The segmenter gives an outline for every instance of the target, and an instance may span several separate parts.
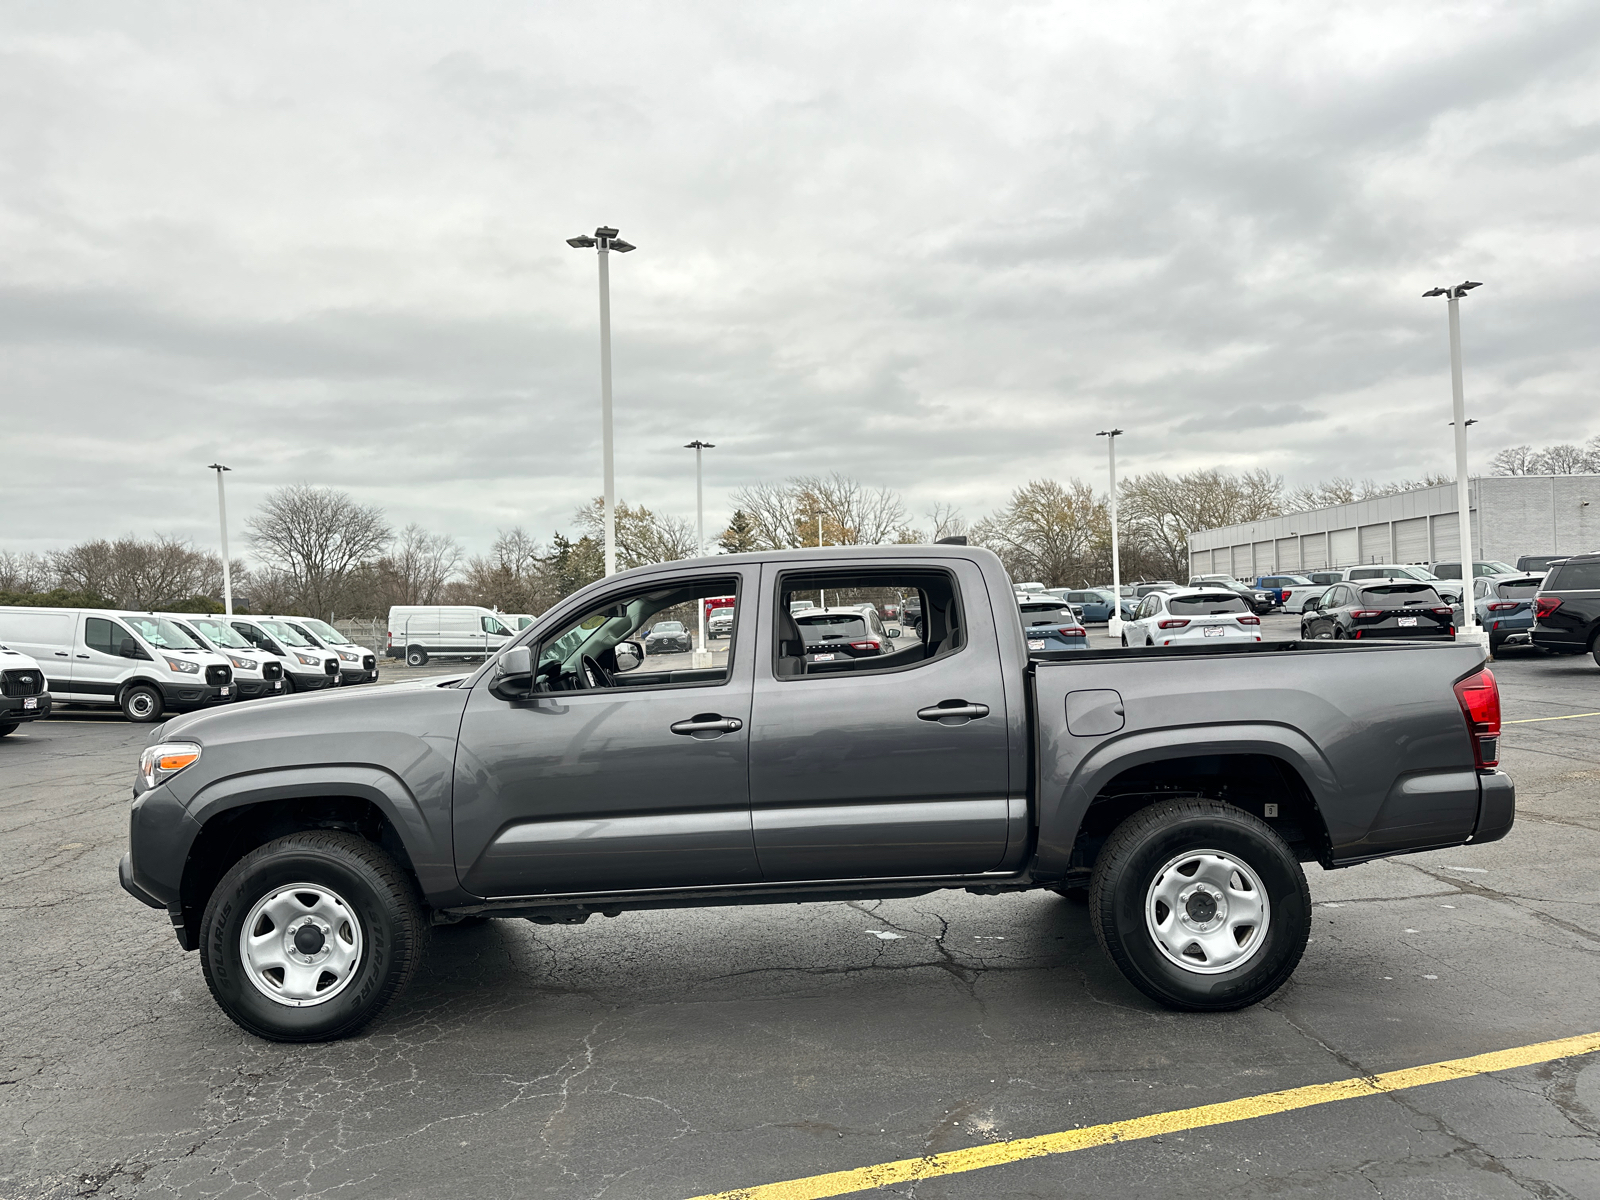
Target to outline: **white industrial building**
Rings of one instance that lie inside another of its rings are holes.
[[[1369,563],[1417,563],[1460,560],[1457,488],[1454,483],[1194,533],[1188,539],[1193,574],[1225,573],[1241,579],[1282,572],[1294,573]],[[1600,550],[1600,474],[1495,476],[1469,479],[1469,506],[1475,557],[1514,563],[1520,555],[1563,554]]]

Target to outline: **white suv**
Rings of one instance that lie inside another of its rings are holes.
[[[1252,612],[1250,603],[1238,593],[1220,588],[1206,590],[1202,587],[1151,592],[1140,601],[1132,620],[1124,624],[1122,640],[1124,646],[1158,646],[1193,645],[1262,640],[1260,618]]]

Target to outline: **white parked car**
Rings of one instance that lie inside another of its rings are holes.
[[[734,628],[735,610],[731,607],[720,607],[711,611],[706,622],[707,637],[712,638],[731,637]]]
[[[1429,567],[1419,564],[1366,564],[1345,569],[1342,581],[1377,580],[1391,579],[1420,581],[1433,584],[1436,592],[1449,603],[1459,603],[1464,589],[1457,574],[1455,579],[1441,578]]]
[[[328,623],[313,618],[283,617],[276,619],[288,622],[299,632],[309,637],[316,644],[338,655],[341,684],[357,684],[376,681],[379,676],[376,653],[353,642]]]
[[[49,716],[52,699],[42,668],[32,657],[0,644],[0,737],[12,733],[24,722]]]
[[[432,658],[485,658],[503,648],[516,632],[514,626],[507,623],[507,616],[483,606],[393,606],[389,611],[387,655],[392,658],[404,658],[409,666],[422,666]]]
[[[1193,645],[1262,640],[1260,617],[1254,614],[1248,601],[1238,593],[1218,588],[1214,590],[1178,589],[1151,592],[1140,601],[1132,621],[1124,625],[1122,640],[1124,646],[1156,646]]]
[[[234,681],[241,699],[252,699],[284,694],[284,667],[279,659],[251,645],[227,623],[229,618],[219,615],[184,613],[155,613],[172,621],[199,645],[226,658],[234,670]]]
[[[339,660],[336,654],[316,645],[308,638],[282,620],[236,614],[226,619],[233,629],[251,645],[276,658],[284,668],[283,693],[288,694],[300,691],[322,690],[340,684]]]
[[[164,711],[188,711],[238,699],[232,668],[224,657],[201,647],[173,623],[156,615],[109,610],[0,607],[0,641],[35,660],[44,670],[54,702],[116,707],[133,723],[157,722]]]

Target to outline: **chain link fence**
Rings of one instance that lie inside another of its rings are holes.
[[[339,620],[332,622],[335,628],[353,643],[372,650],[382,660],[387,650],[387,623],[384,618],[371,619]]]

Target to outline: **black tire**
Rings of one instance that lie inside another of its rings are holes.
[[[1305,876],[1292,850],[1270,826],[1255,816],[1219,801],[1192,798],[1164,801],[1134,812],[1115,829],[1100,852],[1091,880],[1089,915],[1102,948],[1134,986],[1156,1001],[1176,1009],[1192,1011],[1226,1011],[1244,1008],[1268,998],[1288,980],[1301,958],[1310,933],[1311,902]],[[1257,876],[1268,903],[1268,915],[1254,950],[1232,969],[1177,965],[1161,948],[1146,919],[1146,905],[1167,864],[1191,851],[1212,850],[1236,859]]]
[[[379,1015],[412,978],[425,952],[428,928],[411,879],[383,850],[357,835],[345,832],[314,830],[284,836],[251,851],[230,868],[209,898],[200,928],[200,950],[205,977],[213,997],[234,1022],[252,1034],[273,1041],[309,1042],[333,1040],[354,1034]],[[358,921],[359,955],[332,997],[296,1007],[267,995],[252,979],[241,948],[242,925],[255,905],[295,883],[329,889],[345,902],[346,911]]]
[[[118,699],[118,704],[125,718],[131,722],[141,724],[154,723],[160,719],[163,709],[163,699],[158,689],[146,684],[135,684],[123,690]]]
[[[6,723],[0,723],[0,737],[7,736],[19,728],[21,722],[10,722]]]
[[[295,683],[291,675],[286,671],[283,677],[283,687],[280,695],[289,695],[294,694],[297,690]]]
[[[414,645],[407,647],[405,660],[410,667],[419,667],[425,665],[429,659],[428,653],[423,647]]]

